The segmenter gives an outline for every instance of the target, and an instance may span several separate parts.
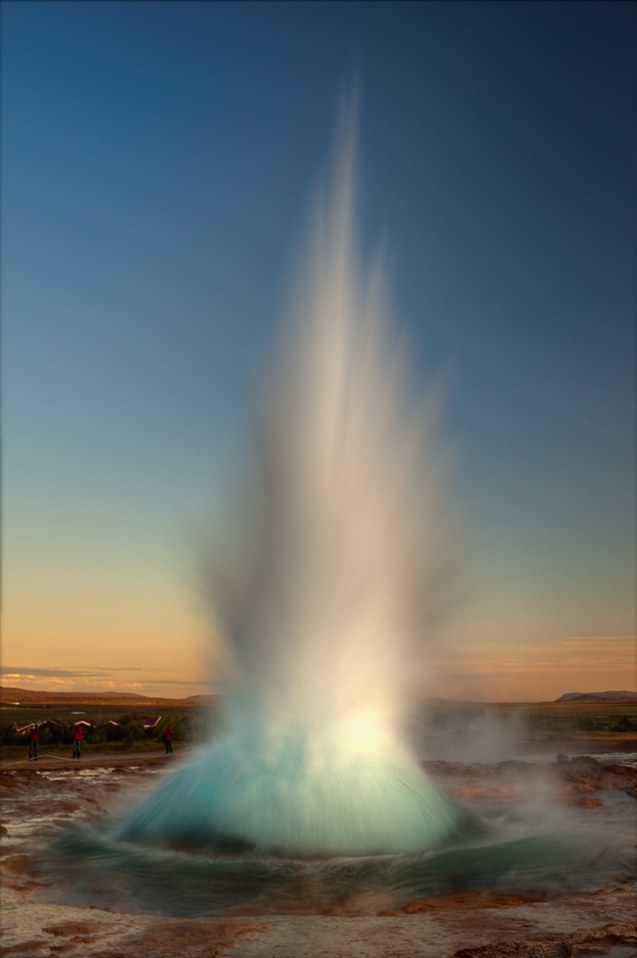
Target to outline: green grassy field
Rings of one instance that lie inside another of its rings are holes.
[[[0,710],[0,739],[3,759],[11,759],[28,752],[29,736],[27,732],[20,733],[16,730],[35,722],[41,726],[40,752],[64,754],[72,748],[72,725],[80,720],[91,724],[85,728],[84,750],[110,752],[146,752],[163,748],[162,732],[169,723],[174,728],[174,744],[194,744],[208,737],[216,714],[213,709],[196,706],[187,706],[162,710],[117,705],[85,706],[74,704],[43,704],[31,703],[19,706],[5,704]],[[158,717],[159,721],[155,728],[145,729],[142,724],[143,719]]]
[[[175,734],[175,745],[195,744],[209,737],[217,712],[215,708],[196,706],[172,707],[163,711],[118,705],[26,704],[21,706],[5,705],[0,709],[0,740],[3,756],[7,758],[28,751],[28,735],[16,733],[15,727],[42,722],[40,749],[65,751],[71,746],[71,728],[74,722],[84,720],[94,726],[86,731],[85,745],[92,750],[144,752],[162,748],[161,734],[166,725],[172,724]],[[479,715],[489,715],[498,720],[522,722],[531,733],[593,734],[600,736],[637,732],[637,701],[580,703],[576,702],[487,704],[436,701],[425,705],[426,720],[433,726],[451,723],[457,726],[470,723]],[[143,729],[142,719],[162,716],[154,729]]]
[[[35,704],[30,703],[19,706],[3,705],[0,709],[0,725],[23,725],[33,722],[55,721],[64,725],[69,725],[76,721],[83,720],[98,724],[115,721],[126,715],[138,720],[161,715],[162,720],[160,724],[164,724],[177,715],[184,716],[201,713],[202,709],[197,706],[185,706],[177,709],[171,708],[164,710],[157,707],[146,708],[118,704],[112,705],[53,704]]]
[[[426,708],[430,722],[444,724],[452,720],[456,723],[469,722],[479,715],[490,715],[499,720],[505,721],[509,719],[524,722],[529,731],[570,733],[583,732],[601,734],[611,732],[617,733],[637,731],[637,700],[623,701],[522,703],[503,703],[493,704],[481,703],[441,702],[429,703]]]
[[[593,731],[623,731],[637,730],[637,702],[633,701],[609,702],[581,703],[576,702],[550,703],[539,706],[529,706],[528,715],[531,724],[557,730],[568,728],[577,728]]]

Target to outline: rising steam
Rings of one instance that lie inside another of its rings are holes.
[[[469,818],[428,779],[399,737],[400,718],[443,594],[450,553],[444,498],[445,464],[432,439],[435,400],[414,397],[408,379],[405,347],[392,323],[385,275],[380,261],[365,272],[359,262],[355,233],[354,134],[352,121],[344,123],[328,194],[317,205],[307,256],[295,276],[282,346],[268,376],[257,418],[248,490],[241,496],[224,561],[210,564],[210,594],[216,623],[226,645],[226,664],[233,680],[224,702],[224,734],[163,783],[127,821],[121,836],[138,841],[181,840],[217,847],[235,846],[292,854],[376,853],[426,850],[451,840],[466,827]]]

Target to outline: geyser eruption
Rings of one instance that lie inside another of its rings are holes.
[[[400,739],[400,721],[427,634],[437,611],[450,550],[444,519],[444,463],[432,444],[433,399],[416,403],[408,388],[404,348],[391,325],[386,286],[380,262],[365,276],[359,265],[355,240],[354,139],[350,123],[337,152],[330,194],[318,203],[307,260],[297,273],[282,347],[264,389],[253,446],[249,487],[239,499],[235,527],[221,563],[211,562],[211,599],[232,683],[224,700],[223,734],[160,784],[123,824],[118,837],[139,842],[174,842],[209,848],[244,848],[293,856],[419,852],[449,844],[473,827],[468,815],[435,787]]]
[[[179,765],[134,810],[60,832],[42,852],[39,862],[53,875],[52,894],[125,911],[132,908],[177,915],[284,913],[376,913],[430,896],[473,889],[490,889],[540,897],[570,889],[606,887],[628,868],[625,837],[567,828],[560,814],[540,835],[520,807],[478,802],[485,826],[435,787],[403,742],[400,718],[419,675],[424,647],[444,594],[452,541],[445,513],[445,469],[432,437],[435,402],[416,399],[409,386],[404,351],[393,328],[382,269],[361,270],[354,240],[353,139],[350,127],[337,154],[331,191],[318,206],[306,260],[297,272],[282,344],[262,390],[246,486],[238,496],[228,543],[217,542],[206,568],[206,580],[229,687],[223,702],[223,731]]]

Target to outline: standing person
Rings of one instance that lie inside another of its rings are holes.
[[[30,732],[29,753],[29,759],[37,760],[40,735],[39,726],[33,725]]]
[[[173,749],[172,750],[173,729],[171,725],[168,725],[165,730],[163,736],[163,742],[164,740],[166,754],[172,753]]]
[[[79,723],[74,726],[73,733],[73,758],[80,759],[81,748],[81,744],[83,740],[84,734],[83,726]]]

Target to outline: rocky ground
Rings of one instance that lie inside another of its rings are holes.
[[[602,955],[611,958],[637,957],[636,890],[635,876],[626,876],[590,893],[529,900],[508,892],[464,892],[408,902],[396,910],[379,908],[377,913],[288,914],[182,918],[143,913],[127,913],[91,904],[81,908],[65,902],[64,888],[56,889],[56,901],[33,862],[33,851],[65,823],[95,818],[124,795],[128,795],[182,755],[151,754],[142,756],[86,756],[80,761],[44,755],[36,762],[3,763],[0,767],[3,815],[2,836],[2,955],[41,958],[56,956],[103,958],[227,958],[381,958],[548,958]],[[592,830],[603,814],[629,816],[634,826],[637,791],[637,768],[620,750],[609,756],[574,755],[565,752],[548,761],[510,761],[481,765],[441,762],[427,763],[428,772],[447,790],[474,808],[526,798],[531,805],[547,795],[566,815],[590,816]]]

